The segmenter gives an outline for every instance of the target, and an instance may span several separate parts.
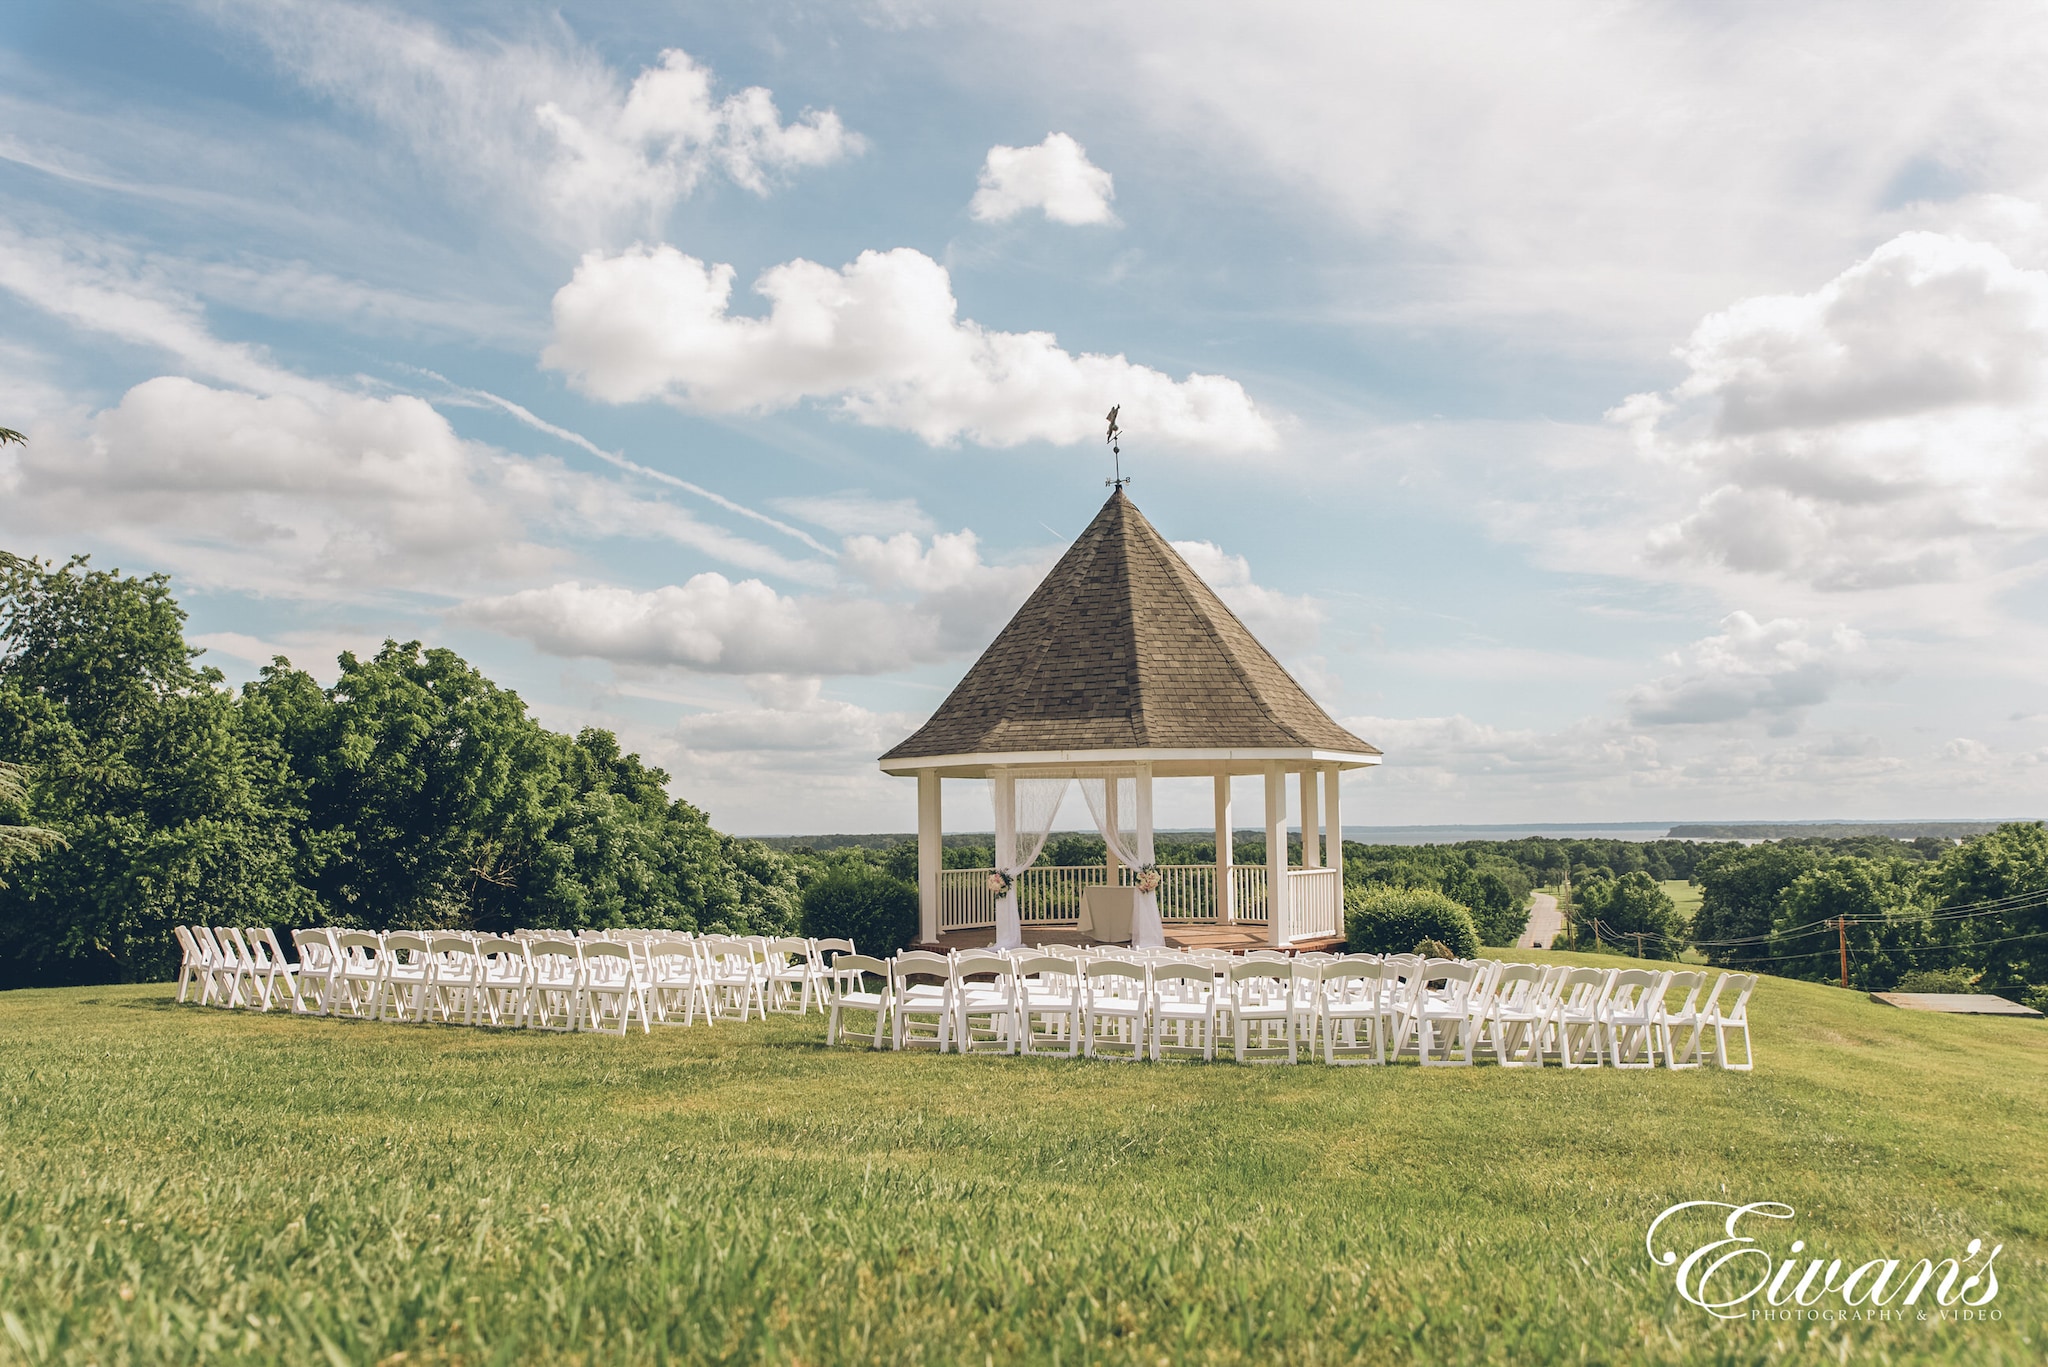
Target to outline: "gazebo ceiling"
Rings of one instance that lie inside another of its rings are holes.
[[[879,760],[886,773],[974,768],[1001,763],[1078,765],[1146,761],[1163,773],[1254,772],[1271,760],[1354,766],[1375,763],[1381,752],[1332,721],[1118,489],[926,724]]]

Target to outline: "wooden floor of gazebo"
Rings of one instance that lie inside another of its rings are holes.
[[[1256,925],[1224,926],[1197,924],[1169,924],[1164,931],[1168,946],[1176,949],[1217,948],[1237,953],[1269,947],[1265,927]],[[917,943],[911,948],[941,952],[992,947],[996,931],[990,927],[941,932],[937,943]],[[1021,933],[1027,945],[1079,943],[1077,930],[1071,925],[1026,926]],[[1288,947],[1291,952],[1319,951],[1340,953],[1344,947],[1344,936],[1298,941]]]

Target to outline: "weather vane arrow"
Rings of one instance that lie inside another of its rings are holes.
[[[1121,430],[1118,424],[1118,416],[1120,412],[1120,404],[1112,406],[1107,415],[1107,425],[1106,442],[1111,445],[1116,473],[1112,481],[1105,481],[1105,485],[1119,488],[1132,481],[1127,477],[1122,477],[1120,469],[1120,442]]]

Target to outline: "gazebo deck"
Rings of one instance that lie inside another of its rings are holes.
[[[1178,949],[1221,949],[1236,953],[1269,947],[1266,928],[1258,925],[1221,926],[1210,924],[1167,924],[1164,931],[1167,946]],[[940,952],[992,947],[996,935],[993,926],[942,932],[936,942],[919,942],[910,948]],[[1021,932],[1027,945],[1071,945],[1083,942],[1074,926],[1056,925],[1026,925]],[[1286,948],[1291,952],[1342,952],[1345,942],[1343,935],[1295,941]]]

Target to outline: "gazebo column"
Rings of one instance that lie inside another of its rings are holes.
[[[1215,873],[1214,920],[1219,924],[1227,924],[1234,920],[1232,793],[1230,776],[1226,773],[1214,776],[1215,848]]]
[[[1319,842],[1320,830],[1317,796],[1318,772],[1312,767],[1306,767],[1299,773],[1299,807],[1303,849],[1302,868],[1322,867],[1323,861]]]
[[[943,862],[941,779],[935,770],[922,770],[917,774],[918,810],[918,852],[920,915],[920,942],[927,944],[938,943],[941,873]]]
[[[1342,907],[1343,881],[1343,841],[1340,814],[1340,788],[1341,770],[1332,764],[1323,771],[1325,800],[1326,854],[1325,865],[1336,870],[1340,912]]]
[[[1114,775],[1106,781],[1104,795],[1106,819],[1109,831],[1121,830],[1121,818],[1119,810],[1119,781]],[[1105,886],[1118,887],[1120,862],[1114,849],[1105,839]]]
[[[1283,946],[1289,900],[1286,817],[1286,777],[1282,764],[1271,762],[1266,765],[1264,780],[1267,868],[1268,942],[1275,947]]]

